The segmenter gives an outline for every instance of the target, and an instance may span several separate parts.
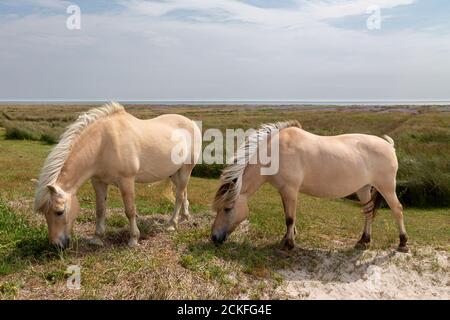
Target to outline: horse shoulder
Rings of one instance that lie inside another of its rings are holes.
[[[290,127],[280,131],[279,136],[280,151],[286,153],[291,153],[295,151],[304,147],[305,143],[308,139],[310,134],[302,129],[295,127]]]
[[[102,148],[100,152],[101,156],[100,158],[102,162],[100,165],[112,172],[120,171],[121,172],[125,171],[130,174],[138,170],[139,166],[139,145],[138,132],[139,130],[136,125],[136,120],[139,120],[126,113],[116,115],[105,121],[101,125],[98,129],[102,131],[101,137],[102,141]]]

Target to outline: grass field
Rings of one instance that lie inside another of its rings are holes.
[[[56,138],[75,117],[89,106],[0,106],[0,298],[80,298],[87,299],[116,298],[120,299],[139,298],[161,299],[178,298],[284,298],[277,289],[284,281],[278,271],[298,265],[304,258],[322,252],[357,258],[362,254],[351,248],[360,236],[363,220],[359,206],[351,200],[327,200],[300,196],[297,224],[297,248],[288,254],[278,251],[279,242],[284,234],[284,217],[279,196],[271,187],[265,185],[250,201],[251,214],[249,222],[243,224],[224,246],[217,248],[209,242],[209,233],[213,215],[208,208],[218,185],[218,179],[193,177],[189,186],[189,195],[193,220],[182,224],[176,233],[167,233],[164,227],[171,213],[172,203],[160,197],[158,188],[139,184],[137,188],[137,205],[142,238],[140,247],[132,250],[127,247],[127,220],[123,212],[117,189],[110,188],[106,246],[102,248],[91,247],[86,240],[95,231],[94,196],[91,185],[87,184],[78,192],[83,210],[75,227],[75,239],[70,250],[58,252],[48,245],[44,218],[30,211],[35,187],[30,180],[37,177],[44,161]],[[399,179],[405,188],[405,222],[414,256],[416,248],[429,247],[435,250],[450,252],[450,214],[449,210],[450,180],[450,114],[446,108],[373,108],[369,110],[354,108],[326,108],[320,111],[312,107],[301,109],[287,107],[276,110],[272,108],[233,107],[217,106],[209,108],[197,107],[130,106],[127,110],[139,117],[148,118],[164,113],[175,112],[203,122],[204,128],[254,127],[261,123],[297,118],[306,130],[321,134],[335,134],[347,132],[360,132],[380,135],[388,134],[395,139],[400,162]],[[397,228],[388,210],[383,208],[374,223],[372,249],[392,250],[398,243]],[[66,289],[66,270],[69,265],[81,266],[82,290]]]

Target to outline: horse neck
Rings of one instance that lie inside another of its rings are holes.
[[[84,182],[85,182],[95,174],[95,164],[98,158],[100,142],[95,136],[89,136],[88,140],[85,135],[84,139],[76,142],[64,164],[60,174],[57,180],[57,185],[61,187],[65,191],[74,195]]]
[[[260,187],[266,180],[265,177],[260,174],[259,167],[254,169],[254,166],[247,167],[242,177],[242,184],[240,192],[237,198],[234,203],[235,213],[239,222],[248,217],[249,212],[248,205],[248,200]]]
[[[265,178],[268,176],[261,175],[260,165],[250,165],[246,168],[242,178],[242,184],[240,193],[238,198],[246,199],[252,196],[261,186],[261,185],[265,183],[267,179]]]

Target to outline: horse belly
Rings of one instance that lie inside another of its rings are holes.
[[[350,166],[338,166],[333,168],[322,166],[317,170],[305,170],[304,177],[300,188],[300,192],[318,197],[331,198],[341,198],[350,195],[369,183],[369,176],[366,171],[364,165],[360,164],[356,165],[354,164]]]
[[[136,175],[136,182],[147,183],[158,181],[165,179],[171,176],[179,170],[181,166],[176,164],[171,161],[170,157],[166,157],[159,159],[157,157],[150,162],[146,161],[142,161],[138,172]]]
[[[323,198],[342,198],[354,193],[365,185],[367,184],[356,183],[352,184],[345,184],[343,185],[338,183],[333,185],[325,186],[318,184],[302,184],[300,188],[300,192],[311,196]]]

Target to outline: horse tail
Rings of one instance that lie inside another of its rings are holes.
[[[150,189],[151,188],[158,187],[162,187],[162,195],[172,203],[175,203],[175,196],[173,192],[173,183],[171,179],[169,178],[166,179],[161,181],[159,181],[149,184]]]
[[[388,143],[392,145],[393,148],[395,145],[394,140],[390,137],[387,135],[383,135],[383,137]]]
[[[371,199],[366,203],[362,205],[364,215],[369,215],[374,219],[376,215],[378,210],[381,206],[383,199],[382,195],[373,187],[371,189]]]

